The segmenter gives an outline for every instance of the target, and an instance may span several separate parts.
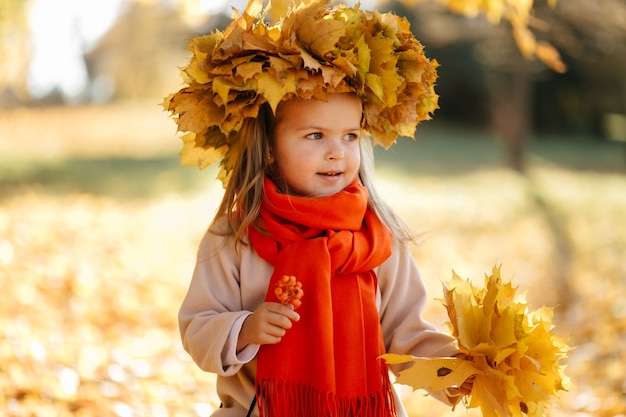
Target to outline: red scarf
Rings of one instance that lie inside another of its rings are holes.
[[[263,227],[270,235],[263,234],[251,227],[249,233],[252,245],[259,255],[275,267],[265,300],[278,302],[274,291],[277,280],[284,275],[295,275],[305,291],[299,311],[300,318],[278,344],[260,346],[256,380],[258,406],[262,417],[322,416],[385,417],[396,415],[387,367],[379,357],[385,350],[376,302],[377,279],[373,269],[390,256],[392,236],[367,205],[367,189],[356,182],[337,194],[321,198],[298,197],[279,193],[274,183],[265,179],[265,194],[260,213]]]

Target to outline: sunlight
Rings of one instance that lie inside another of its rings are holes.
[[[28,76],[28,87],[34,97],[40,98],[57,89],[68,99],[77,98],[87,85],[87,71],[82,57],[84,52],[88,51],[113,24],[123,0],[95,0],[88,2],[77,0],[35,0],[30,15],[32,58]]]
[[[31,95],[37,99],[42,98],[56,90],[69,102],[80,102],[88,83],[88,75],[83,57],[113,25],[121,10],[129,0],[94,0],[87,2],[79,0],[34,0],[29,14],[31,59],[28,75],[28,88]],[[232,8],[243,11],[248,0],[172,0],[172,3],[183,4],[187,20],[196,19],[200,16],[221,13],[230,14]],[[376,5],[376,0],[366,0],[361,2],[363,8],[372,8]],[[345,4],[353,4],[354,0]]]

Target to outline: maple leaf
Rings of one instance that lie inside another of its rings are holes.
[[[213,90],[221,100],[220,104],[227,103],[229,102],[229,94],[231,90],[237,90],[240,86],[230,77],[224,77],[218,76],[213,79]]]
[[[559,53],[553,46],[544,41],[538,42],[529,27],[536,26],[536,19],[531,19],[531,13],[533,6],[533,0],[521,0],[517,1],[505,0],[441,0],[450,11],[470,17],[474,17],[480,13],[484,14],[492,24],[497,24],[503,19],[508,20],[511,25],[513,37],[521,54],[528,59],[536,57],[556,72],[562,73],[566,71],[566,66],[562,61]],[[554,8],[558,0],[548,0],[548,6]],[[403,0],[407,2],[412,0]]]
[[[535,53],[538,58],[552,69],[559,73],[563,73],[567,71],[567,66],[563,62],[558,51],[551,45],[543,41],[539,41],[536,45]]]
[[[385,354],[381,356],[389,365],[404,364],[410,363],[412,366],[400,372],[395,383],[410,385],[415,389],[423,389],[430,393],[440,391],[450,387],[462,385],[467,378],[481,372],[473,366],[471,362],[458,358],[418,358],[408,355]]]
[[[366,81],[367,86],[375,92],[380,101],[391,107],[397,103],[397,96],[396,92],[403,83],[403,78],[399,76],[396,70],[397,56],[390,56],[382,51],[387,51],[392,50],[394,41],[393,39],[379,36],[367,37],[367,42],[371,51],[371,59],[370,68],[372,72],[367,74]],[[380,93],[376,93],[376,84],[380,83]]]
[[[196,141],[196,133],[190,132],[181,136],[183,143],[183,147],[180,152],[181,160],[181,165],[188,166],[196,166],[202,169],[219,161],[227,151],[228,147],[224,145],[218,148],[205,148],[197,146]]]
[[[443,301],[448,313],[451,333],[458,343],[461,354],[456,358],[418,358],[407,355],[383,355],[389,364],[410,363],[411,367],[400,372],[396,382],[409,385],[416,389],[424,389],[430,393],[451,386],[460,386],[470,375],[474,376],[472,389],[468,407],[480,407],[484,417],[522,417],[522,413],[532,417],[542,417],[551,397],[561,390],[567,390],[571,384],[559,362],[566,357],[569,350],[566,339],[558,338],[552,331],[552,310],[545,307],[530,313],[524,296],[516,294],[517,290],[510,282],[503,283],[500,276],[500,267],[493,267],[491,275],[485,275],[484,288],[477,288],[468,280],[463,280],[454,272],[444,289]]]
[[[532,57],[535,53],[536,49],[536,40],[534,34],[524,25],[518,24],[513,26],[513,35],[518,48],[524,57],[528,58]]]
[[[341,37],[345,34],[346,24],[344,21],[335,19],[334,16],[329,14],[327,8],[330,3],[330,0],[323,0],[302,5],[301,6],[298,13],[291,14],[286,17],[282,24],[282,31],[289,36],[297,39],[296,43],[303,47],[306,51],[318,58],[324,58],[328,52],[336,49],[336,45]]]
[[[182,90],[176,95],[170,98],[167,104],[169,111],[175,110],[178,115],[177,122],[179,132],[193,132],[200,133],[205,131],[209,121],[214,120],[223,120],[224,116],[224,110],[216,105],[210,96],[205,90],[192,87],[189,87]]]
[[[312,54],[321,58],[326,57],[328,53],[336,49],[336,45],[341,37],[345,35],[345,23],[341,21],[327,18],[316,21],[312,20],[307,20],[302,26],[299,32],[299,36],[300,40],[303,44],[308,45],[308,49]]]
[[[243,63],[235,67],[235,72],[237,76],[242,78],[245,81],[247,81],[254,78],[255,75],[261,73],[263,68],[264,63],[257,61],[254,61]]]
[[[257,81],[257,91],[264,96],[274,112],[276,112],[278,105],[286,94],[293,92],[295,92],[295,85],[293,77],[290,82],[283,83],[271,72],[264,72],[258,75],[256,79]]]

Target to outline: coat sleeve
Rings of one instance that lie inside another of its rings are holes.
[[[244,320],[252,312],[246,310],[243,305],[240,284],[240,255],[235,250],[233,240],[207,231],[199,246],[196,263],[189,287],[178,314],[180,332],[184,348],[201,369],[224,376],[234,375],[245,362],[250,361],[256,354],[259,346],[249,346],[239,353],[235,352],[238,335]]]
[[[423,319],[422,314],[428,297],[425,286],[407,244],[395,241],[392,256],[380,266],[377,274],[378,278],[381,299],[380,304],[380,317],[386,348],[389,353],[402,354],[407,354],[424,357],[433,357],[454,356],[458,351],[454,339],[449,335],[436,329],[433,325]]]
[[[407,354],[419,357],[451,357],[458,353],[457,344],[453,337],[436,329],[434,325],[424,320],[422,314],[428,297],[424,283],[407,245],[399,242],[395,242],[393,252],[390,258],[380,266],[377,273],[380,291],[380,319],[387,352],[397,354]],[[443,391],[429,393],[434,398],[450,406],[456,404],[460,398],[451,398]],[[396,374],[406,366],[400,365],[394,365],[389,369]]]

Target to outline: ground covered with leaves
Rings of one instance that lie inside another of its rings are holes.
[[[136,163],[144,169],[139,173],[113,159],[104,165],[96,155],[65,151],[87,146],[82,142],[74,147],[55,141],[55,157],[4,159],[0,184],[0,287],[6,293],[0,305],[0,414],[7,416],[156,416],[208,416],[218,404],[214,391],[214,376],[199,371],[181,347],[176,320],[177,309],[187,288],[199,239],[210,221],[221,194],[220,184],[213,180],[215,171],[195,172],[190,179],[164,159],[154,167],[137,158]],[[610,417],[626,415],[626,256],[626,176],[621,172],[582,171],[540,160],[534,161],[526,177],[494,165],[434,174],[410,171],[401,164],[384,164],[379,171],[379,189],[415,231],[422,233],[414,254],[431,294],[425,315],[444,330],[445,310],[436,299],[442,297],[442,283],[456,273],[479,284],[495,264],[501,265],[503,279],[512,279],[534,308],[544,305],[555,307],[555,333],[571,339],[566,372],[576,387],[555,399],[550,416]],[[405,386],[398,386],[412,417],[478,415],[459,406],[455,411]],[[101,168],[80,179],[83,169],[103,164]],[[1,136],[3,153],[17,150]],[[146,144],[146,138],[139,137],[135,143]],[[121,143],[132,143],[126,135]],[[114,190],[124,188],[123,196]]]

